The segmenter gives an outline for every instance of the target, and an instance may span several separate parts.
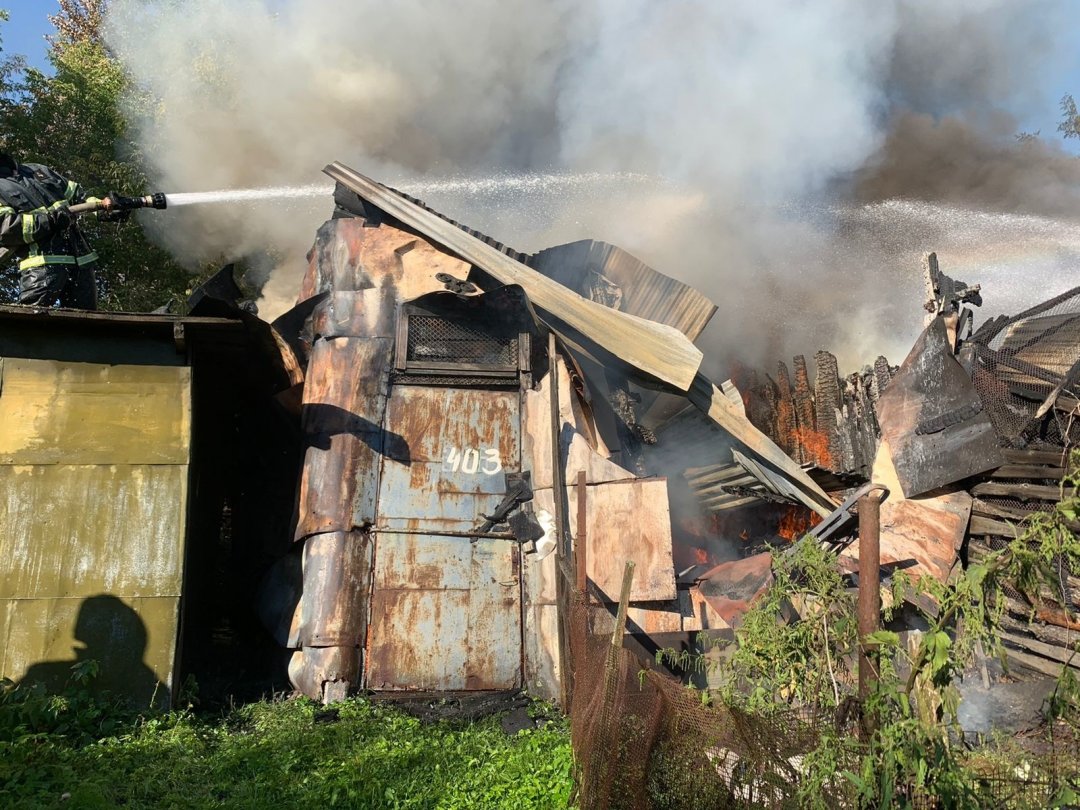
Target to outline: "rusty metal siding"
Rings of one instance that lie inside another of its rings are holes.
[[[385,451],[379,500],[379,527],[386,529],[468,531],[483,522],[483,516],[495,509],[505,492],[505,473],[520,470],[520,392],[398,386],[393,391],[387,411],[387,430],[400,438]]]
[[[143,705],[152,699],[161,704],[168,700],[174,674],[183,568],[191,426],[191,372],[187,367],[133,366],[8,358],[4,358],[0,393],[0,558],[6,562],[0,570],[0,675],[42,681],[53,687],[62,686],[73,662],[93,657],[102,664],[98,686],[131,696]]]
[[[517,688],[522,684],[522,630],[520,550],[515,542],[448,536],[440,533],[475,529],[503,498],[506,473],[521,470],[520,392],[508,391],[397,386],[392,389],[387,409],[386,428],[401,440],[385,453],[380,488],[374,583],[366,662],[366,686],[378,690],[483,690]],[[394,529],[406,529],[419,533],[401,534]]]
[[[186,465],[134,466],[125,465],[95,466],[0,466],[0,577],[0,599],[38,598],[67,598],[107,593],[128,597],[180,596],[187,481]]]
[[[317,590],[306,592],[302,605],[298,637],[299,643],[305,647],[344,646],[356,647],[363,643],[366,633],[367,609],[367,593],[370,583],[373,545],[367,532],[335,532],[310,537],[304,547],[303,562],[308,584],[317,584]]]
[[[343,218],[325,222],[319,229],[314,249],[309,255],[309,266],[301,287],[299,300],[304,300],[326,290],[336,293],[377,288],[384,291],[391,300],[402,301],[414,299],[427,292],[444,288],[434,276],[441,271],[463,280],[469,275],[470,264],[437,248],[418,235],[388,226],[370,227],[360,218]]]
[[[295,538],[299,540],[316,533],[349,531],[374,523],[381,453],[389,449],[408,453],[397,446],[398,438],[385,432],[382,426],[386,400],[386,381],[393,343],[384,339],[337,338],[317,341],[312,350],[305,386],[302,425],[307,445],[299,498],[299,510]]]
[[[367,688],[379,690],[487,690],[515,688],[521,685],[521,662],[520,559],[517,544],[501,540],[476,540],[436,535],[405,535],[387,533],[379,534],[367,662]]]

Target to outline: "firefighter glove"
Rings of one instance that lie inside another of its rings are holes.
[[[99,215],[98,220],[106,222],[125,222],[130,216],[132,207],[130,203],[130,198],[124,197],[115,192],[111,192],[103,199],[107,204]]]

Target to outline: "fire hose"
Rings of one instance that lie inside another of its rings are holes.
[[[150,208],[164,210],[167,206],[167,199],[165,194],[159,192],[143,196],[133,197],[114,195],[101,199],[90,201],[70,206],[68,210],[72,214],[76,215],[100,211],[129,211],[141,208]]]

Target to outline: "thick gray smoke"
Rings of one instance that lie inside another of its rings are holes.
[[[1063,28],[1070,5],[1064,1],[956,0],[952,1],[760,0],[652,2],[648,0],[475,0],[463,3],[263,0],[113,0],[107,39],[143,90],[130,112],[158,185],[172,192],[318,182],[322,165],[338,158],[386,182],[541,171],[633,173],[624,185],[595,184],[527,196],[472,194],[419,185],[415,192],[454,217],[527,251],[586,236],[615,241],[661,270],[701,288],[721,306],[705,347],[718,356],[758,360],[829,345],[863,361],[886,348],[901,356],[919,319],[917,253],[940,245],[904,244],[852,214],[850,188],[874,201],[888,195],[1007,205],[1028,158],[1022,149],[988,153],[1007,168],[977,195],[937,192],[932,171],[911,172],[911,153],[938,137],[937,155],[963,154],[972,143],[938,122],[946,115],[966,116],[963,130],[997,136],[989,110],[1023,111],[1041,67],[1059,57],[1052,36]],[[329,211],[329,198],[318,206],[205,207],[176,211],[161,237],[175,253],[193,262],[268,252],[279,265],[266,291],[274,310],[294,294],[315,228]],[[1072,183],[1063,175],[1060,200],[1069,200]],[[976,181],[960,173],[953,180],[967,186]]]

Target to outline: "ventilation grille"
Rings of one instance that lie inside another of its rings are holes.
[[[483,366],[498,369],[516,369],[518,364],[518,335],[502,335],[485,328],[480,324],[428,315],[410,314],[408,324],[407,351],[406,361],[409,366],[438,365],[452,364],[468,366]]]

